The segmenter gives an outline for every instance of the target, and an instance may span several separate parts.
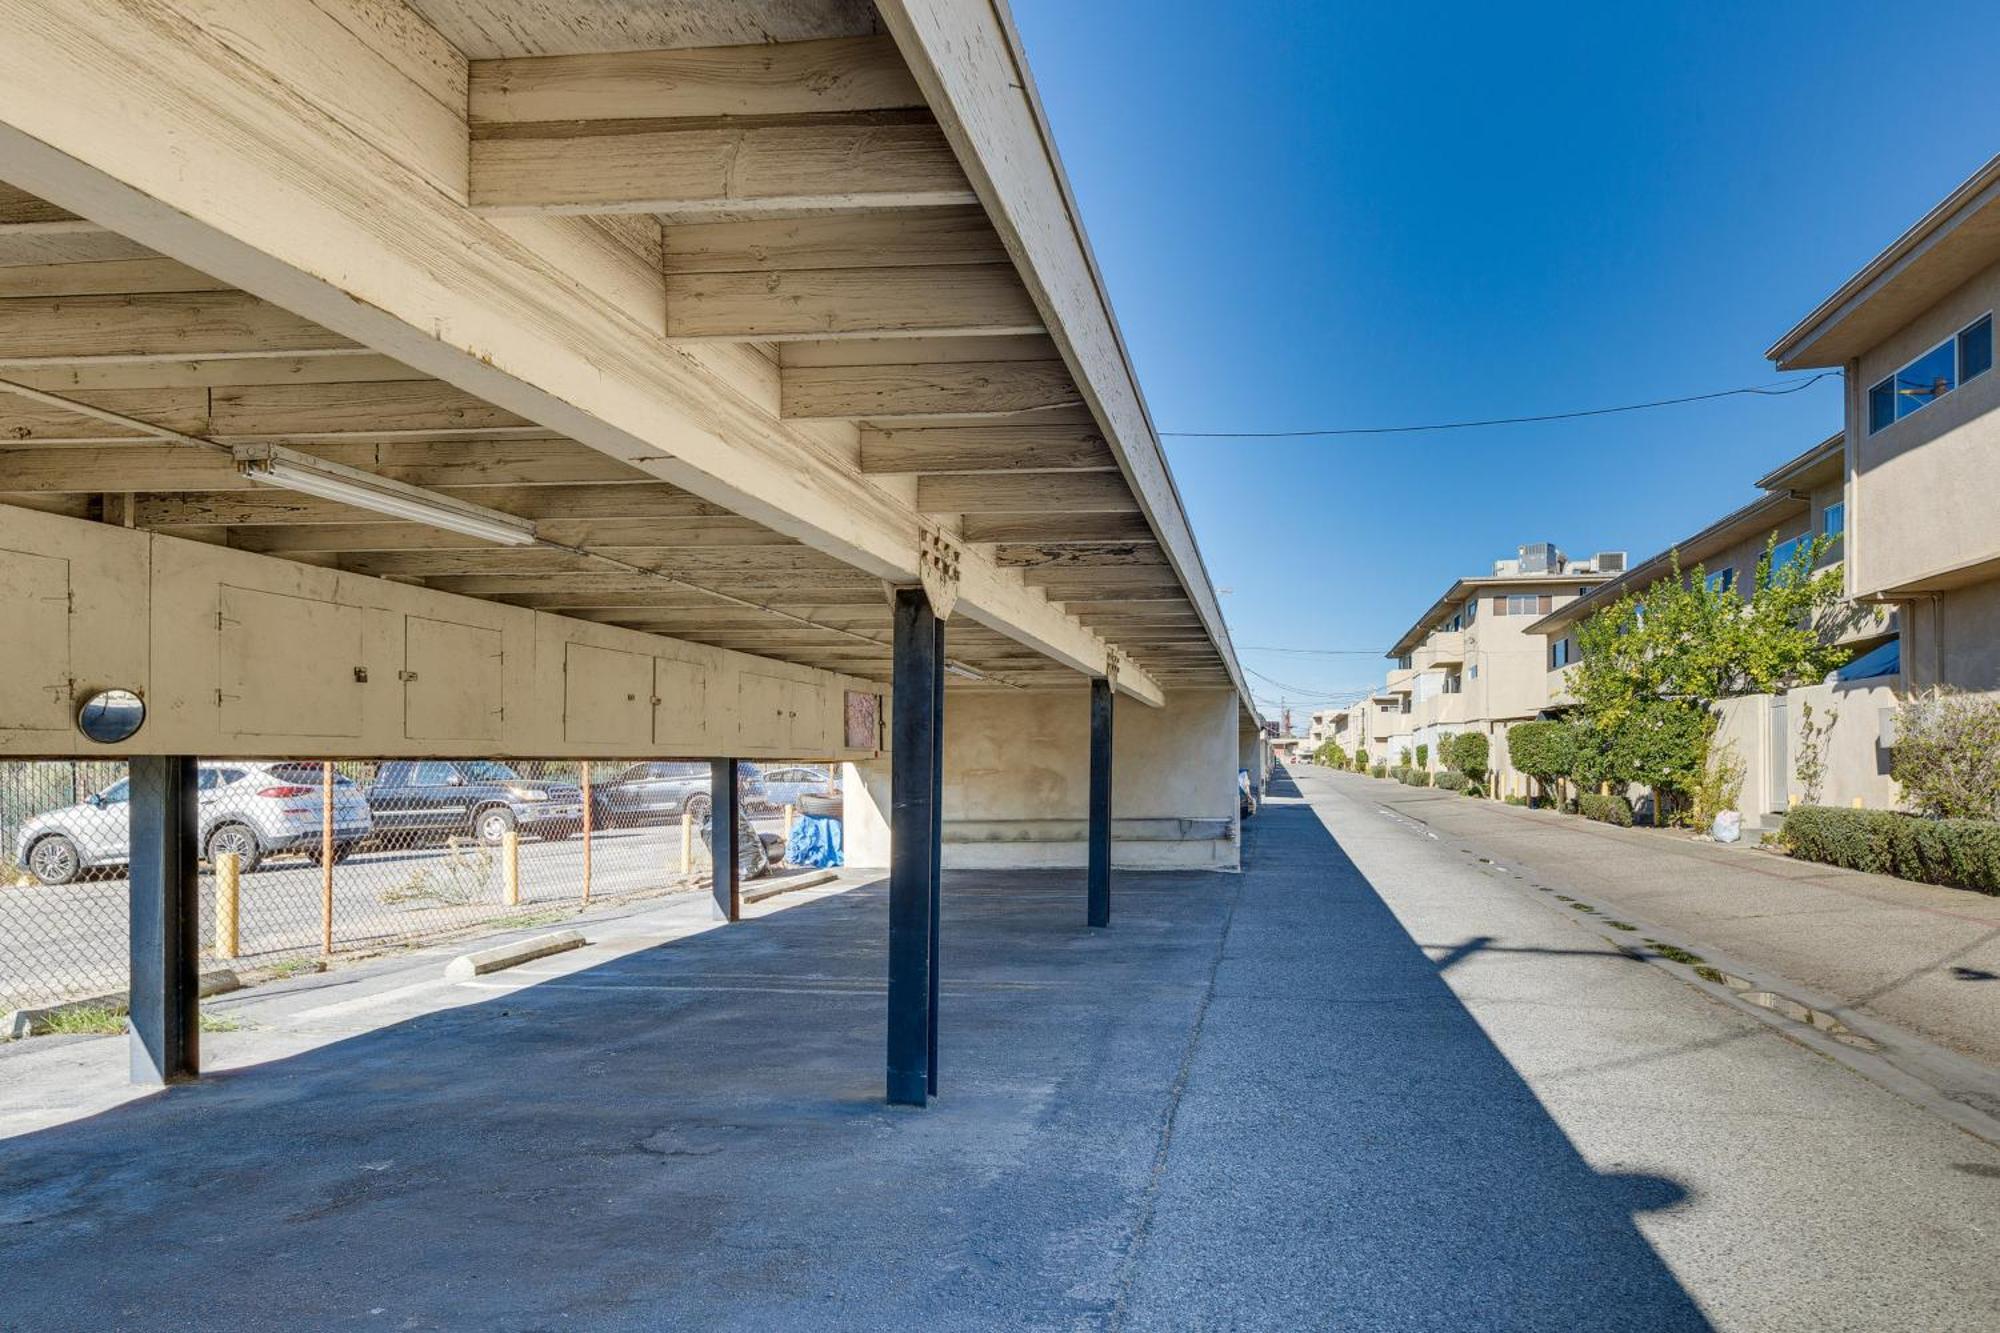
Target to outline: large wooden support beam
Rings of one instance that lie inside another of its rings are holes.
[[[197,763],[187,756],[133,756],[129,765],[129,1027],[131,1079],[142,1086],[190,1081],[199,1075],[199,927]]]
[[[1153,540],[1155,535],[1142,514],[1133,513],[997,513],[966,516],[961,526],[961,537],[968,542],[1012,543],[1021,542],[1049,543]]]
[[[643,304],[578,275],[602,270],[601,249],[584,249],[572,229],[491,220],[463,203],[466,176],[463,65],[422,25],[344,25],[335,6],[236,0],[160,0],[151,11],[112,3],[0,2],[0,176],[65,212],[88,218],[280,309],[598,451],[608,463],[674,484],[831,555],[868,577],[906,584],[917,577],[925,518],[910,504],[861,476],[837,440],[782,420],[772,385],[697,349],[674,349]],[[973,204],[963,170],[935,126],[885,110],[823,125],[749,125],[547,140],[482,139],[473,152],[560,152],[535,191],[578,166],[616,194],[624,188],[588,164],[595,152],[624,153],[639,176],[687,172],[696,193],[769,207],[784,199]],[[974,549],[960,557],[958,611],[1083,674],[1103,674],[1108,645]],[[82,341],[84,353],[146,353],[131,328],[110,323]],[[1120,673],[1119,689],[1158,707],[1165,697],[1146,673]],[[217,355],[272,354],[285,340],[274,336]],[[963,400],[933,387],[933,411],[954,411]],[[1025,400],[1075,400],[1046,381]],[[77,115],[78,106],[120,107],[119,117]],[[158,299],[193,303],[233,293],[194,293]],[[213,481],[164,489],[238,490]],[[414,485],[480,484],[461,475]],[[661,200],[625,198],[622,207],[653,208]],[[199,357],[182,339],[173,356]],[[538,475],[530,483],[582,480]]]
[[[1138,506],[1123,477],[1115,473],[1014,473],[1001,475],[922,475],[917,484],[917,505],[922,511],[940,513],[972,513],[1021,511],[1125,513],[1138,511]]]
[[[742,850],[739,846],[739,767],[737,759],[713,759],[710,764],[710,838],[713,915],[715,919],[732,922],[740,920],[742,905],[740,879]]]
[[[903,588],[895,592],[892,721],[890,912],[887,1009],[887,1098],[890,1104],[924,1106],[930,1093],[932,913],[935,857],[937,756],[942,718],[939,711],[943,665],[937,619],[922,588]]]
[[[871,419],[1007,416],[1039,409],[1076,405],[1080,399],[1067,370],[1060,361],[987,361],[899,365],[789,366],[781,372],[782,415],[797,419]]]
[[[905,335],[1026,335],[1042,333],[1041,318],[1011,266],[986,264],[669,275],[666,281],[667,335],[678,340],[819,340],[838,337],[866,338]]]
[[[1088,803],[1087,924],[1092,927],[1109,926],[1111,905],[1111,851],[1112,787],[1114,698],[1109,680],[1098,678],[1091,681],[1089,712],[1090,737],[1089,742],[1090,765]]]

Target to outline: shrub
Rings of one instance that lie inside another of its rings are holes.
[[[1578,797],[1578,811],[1587,818],[1624,827],[1632,827],[1634,822],[1633,810],[1630,801],[1623,795],[1609,795],[1587,792]]]
[[[1796,858],[1906,879],[2000,894],[2000,820],[1929,819],[1893,811],[1863,810],[1801,805],[1787,812],[1779,838]]]
[[[1575,758],[1575,733],[1568,725],[1554,721],[1518,722],[1505,733],[1506,753],[1513,767],[1545,787],[1572,772]]]
[[[1413,768],[1404,768],[1400,774],[1400,780],[1406,785],[1414,787],[1426,787],[1431,785],[1432,775],[1424,770]]]
[[[1415,749],[1415,766],[1428,769],[1429,746],[1425,743],[1419,743]]]
[[[1529,804],[1528,797],[1520,795],[1508,795],[1505,799],[1505,803],[1509,805],[1526,807]]]
[[[1434,780],[1434,786],[1449,791],[1460,792],[1466,791],[1469,781],[1463,772],[1451,771],[1445,771],[1437,774]]]
[[[1910,803],[1922,813],[1947,819],[2000,819],[2000,697],[1983,697],[1946,690],[1935,690],[1903,700],[1898,710],[1892,774]]]
[[[1389,767],[1389,777],[1394,780],[1400,782],[1404,781],[1410,769],[1407,764],[1394,764]]]
[[[1365,748],[1358,748],[1355,755],[1355,768],[1357,772],[1368,770],[1370,765],[1370,757]]]
[[[1370,768],[1370,775],[1378,779],[1387,777],[1387,765],[1380,763],[1376,763]]]
[[[1488,737],[1482,733],[1467,731],[1452,737],[1442,756],[1450,767],[1467,775],[1470,780],[1477,781],[1486,773],[1490,750]]]

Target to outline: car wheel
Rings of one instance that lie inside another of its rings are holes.
[[[220,826],[211,832],[207,843],[206,852],[211,867],[216,866],[219,854],[234,853],[239,859],[239,871],[246,874],[255,870],[261,861],[262,849],[254,831],[241,823],[229,823]]]
[[[705,822],[709,817],[712,804],[711,797],[704,793],[697,793],[688,798],[683,808],[685,813],[698,824]]]
[[[516,828],[516,821],[512,811],[505,807],[491,807],[479,813],[475,820],[475,830],[480,842],[487,846],[497,846],[501,844],[506,834]]]
[[[352,841],[338,842],[334,845],[332,859],[335,864],[339,864],[348,858],[355,849],[356,843]],[[315,842],[305,847],[305,854],[311,862],[319,865],[322,861],[322,844]]]
[[[73,882],[82,871],[81,856],[74,842],[64,835],[51,835],[36,841],[29,850],[27,864],[30,871],[39,882],[46,885],[61,885]]]

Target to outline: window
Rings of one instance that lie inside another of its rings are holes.
[[[1549,651],[1550,670],[1555,670],[1566,666],[1576,660],[1575,642],[1567,636],[1551,643]]]
[[[1468,625],[1475,621],[1478,607],[1478,602],[1476,598],[1471,598],[1465,603],[1463,611],[1463,622]]]
[[[101,791],[99,795],[101,800],[104,804],[119,804],[126,803],[129,799],[129,779],[120,779]]]
[[[1506,614],[1510,616],[1536,613],[1539,605],[1539,597],[1534,594],[1508,594],[1506,601]]]
[[[449,785],[456,771],[451,763],[439,761],[422,761],[415,766],[411,778],[411,785],[432,786]]]
[[[1472,664],[1469,669],[1469,678],[1476,680],[1479,675],[1479,668],[1477,664]]]
[[[1836,501],[1826,506],[1822,512],[1822,534],[1830,538],[1839,538],[1844,530],[1844,501]]]
[[[1412,656],[1408,654],[1404,654],[1395,659],[1397,669],[1407,670],[1412,668]]]
[[[1733,567],[1727,567],[1707,574],[1705,582],[1708,590],[1726,592],[1732,590],[1735,584],[1735,571]],[[1796,538],[1792,545],[1796,546]]]
[[[1869,389],[1869,430],[1871,434],[1941,398],[1966,381],[1992,369],[1992,316],[1987,314]]]
[[[1457,674],[1448,674],[1444,677],[1442,691],[1446,694],[1453,694],[1460,693],[1462,689],[1462,677]]]

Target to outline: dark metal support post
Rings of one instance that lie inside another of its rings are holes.
[[[934,1097],[938,1091],[939,997],[942,899],[941,836],[942,817],[946,639],[945,621],[935,619],[932,761],[932,788],[930,847],[930,909],[928,1021],[928,1093]]]
[[[1111,907],[1112,789],[1114,695],[1110,680],[1092,679],[1090,697],[1090,762],[1088,808],[1087,924],[1091,927],[1108,927]]]
[[[199,940],[197,766],[195,758],[182,756],[134,756],[129,769],[129,833],[130,969],[129,1014],[131,1079],[137,1084],[156,1085],[194,1080],[199,1074]]]
[[[740,920],[741,910],[739,828],[738,760],[732,759],[712,759],[710,767],[711,826],[710,841],[714,918],[732,922]]]
[[[933,872],[937,823],[934,809],[940,660],[937,620],[921,587],[895,592],[891,758],[891,841],[887,1048],[887,1100],[893,1104],[925,1106],[929,1089]]]

